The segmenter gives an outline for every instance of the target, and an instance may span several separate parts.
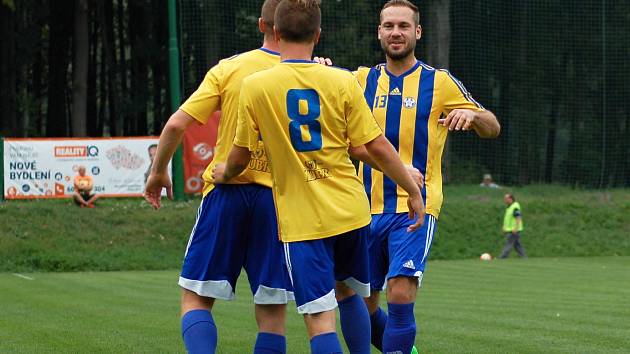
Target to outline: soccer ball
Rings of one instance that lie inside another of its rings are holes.
[[[88,181],[82,180],[79,183],[79,188],[81,189],[85,189],[87,188],[89,184]]]
[[[488,261],[492,260],[492,256],[488,253],[484,253],[480,255],[480,260],[484,261]]]

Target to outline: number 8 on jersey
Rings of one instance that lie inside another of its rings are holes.
[[[286,102],[288,115],[291,120],[289,127],[289,131],[291,142],[296,151],[301,152],[317,151],[322,148],[321,124],[317,120],[320,116],[320,99],[318,93],[312,89],[290,89],[287,93]],[[306,127],[305,133],[302,127]]]

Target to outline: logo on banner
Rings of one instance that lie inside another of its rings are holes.
[[[135,170],[141,167],[144,163],[144,159],[139,156],[128,149],[124,145],[119,145],[109,149],[106,152],[107,157],[114,168],[118,169],[125,168],[123,169]]]
[[[23,185],[22,186],[22,191],[25,193],[29,192],[31,188],[29,185],[25,184]]]
[[[55,195],[60,196],[58,195],[62,195],[66,194],[64,192],[65,188],[63,184],[59,183],[55,183]]]
[[[98,156],[99,152],[98,147],[94,146],[54,146],[54,156],[62,158],[79,157],[94,157]]]
[[[9,198],[17,196],[17,189],[13,186],[12,186],[7,189],[7,195]]]
[[[61,181],[63,178],[63,174],[60,172],[56,172],[58,173],[55,173],[54,177],[56,181]]]
[[[100,168],[97,166],[93,166],[95,167],[92,167],[91,171],[94,176],[95,174],[95,176],[100,174]]]
[[[199,159],[204,161],[210,159],[213,155],[213,149],[209,144],[202,142],[195,145],[192,150],[195,155],[195,157]]]

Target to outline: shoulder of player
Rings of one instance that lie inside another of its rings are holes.
[[[461,85],[461,83],[449,70],[445,69],[439,69],[431,68],[436,71],[435,72],[435,78],[436,86],[444,83],[450,81],[458,85]]]
[[[252,73],[243,78],[241,89],[247,87],[248,89],[260,87],[260,83],[275,82],[273,79],[274,77],[274,69],[277,69],[277,66],[263,70]]]

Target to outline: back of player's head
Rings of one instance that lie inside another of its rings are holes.
[[[276,9],[281,0],[265,0],[261,8],[261,18],[265,25],[265,30],[266,28],[265,34],[273,35],[274,19]]]
[[[418,7],[408,0],[389,0],[383,7],[381,10],[381,21],[382,23],[382,18],[383,10],[384,10],[391,7],[406,7],[412,10],[413,12],[413,19],[416,26],[420,24],[420,18],[419,11]]]
[[[282,0],[278,6],[275,13],[275,27],[277,31],[283,39],[289,42],[304,43],[312,42],[319,30],[321,25],[321,17],[320,0]]]

